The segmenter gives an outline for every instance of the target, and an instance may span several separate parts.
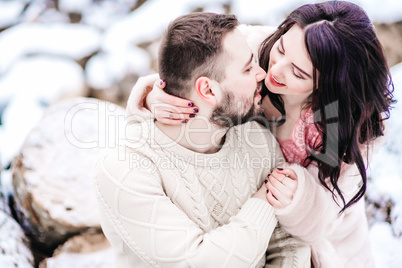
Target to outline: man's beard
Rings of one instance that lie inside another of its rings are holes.
[[[219,126],[223,128],[230,128],[230,127],[245,123],[251,120],[262,113],[263,110],[261,106],[254,103],[255,96],[257,95],[260,88],[260,84],[258,84],[254,94],[251,98],[247,99],[242,99],[240,100],[235,97],[232,91],[225,89],[223,92],[223,98],[221,103],[213,111],[211,116],[210,121]],[[248,110],[244,111],[245,107]]]

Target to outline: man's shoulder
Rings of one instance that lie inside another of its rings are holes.
[[[144,122],[128,125],[125,129],[124,133],[119,133],[119,139],[113,148],[105,148],[98,158],[98,160],[95,166],[95,176],[97,175],[101,177],[105,176],[117,178],[129,173],[134,173],[138,174],[151,172],[155,173],[156,164],[152,160],[155,153],[151,146],[149,144],[148,136],[149,128],[149,122],[144,121]]]
[[[161,184],[161,180],[156,163],[148,156],[137,150],[122,146],[110,149],[106,149],[100,156],[94,168],[93,175],[95,184],[98,185],[99,191],[104,195],[120,188],[138,192],[141,187],[145,187],[145,185],[155,187],[155,186],[159,187]]]

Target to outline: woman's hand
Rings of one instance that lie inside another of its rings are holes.
[[[152,112],[152,113],[159,122],[170,125],[177,125],[185,123],[190,119],[195,117],[199,110],[198,109],[191,100],[184,99],[174,96],[168,94],[164,92],[163,88],[167,85],[165,82],[159,79],[154,84],[153,88],[147,96],[145,102],[145,107]]]
[[[278,167],[272,171],[270,175],[268,175],[268,179],[264,182],[267,189],[266,197],[269,203],[275,208],[282,208],[286,207],[291,204],[295,193],[297,189],[298,182],[296,173],[290,168],[286,168]]]

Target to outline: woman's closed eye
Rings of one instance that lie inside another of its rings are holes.
[[[304,79],[302,80],[306,79],[304,77],[300,75],[295,72],[295,68],[293,66],[292,68],[293,74],[296,78],[300,79]]]

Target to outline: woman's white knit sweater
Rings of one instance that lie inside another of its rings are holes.
[[[153,120],[148,120],[142,123],[129,126],[126,136],[118,148],[113,149],[100,158],[95,169],[95,185],[100,207],[102,227],[116,253],[117,267],[262,267],[267,259],[268,267],[310,267],[310,249],[293,238],[279,228],[275,228],[277,223],[273,208],[265,201],[252,197],[262,184],[271,168],[275,167],[282,159],[282,154],[272,134],[257,123],[253,122],[229,129],[223,147],[215,154],[201,154],[188,150],[172,141],[154,125]],[[270,238],[268,258],[265,256]]]

